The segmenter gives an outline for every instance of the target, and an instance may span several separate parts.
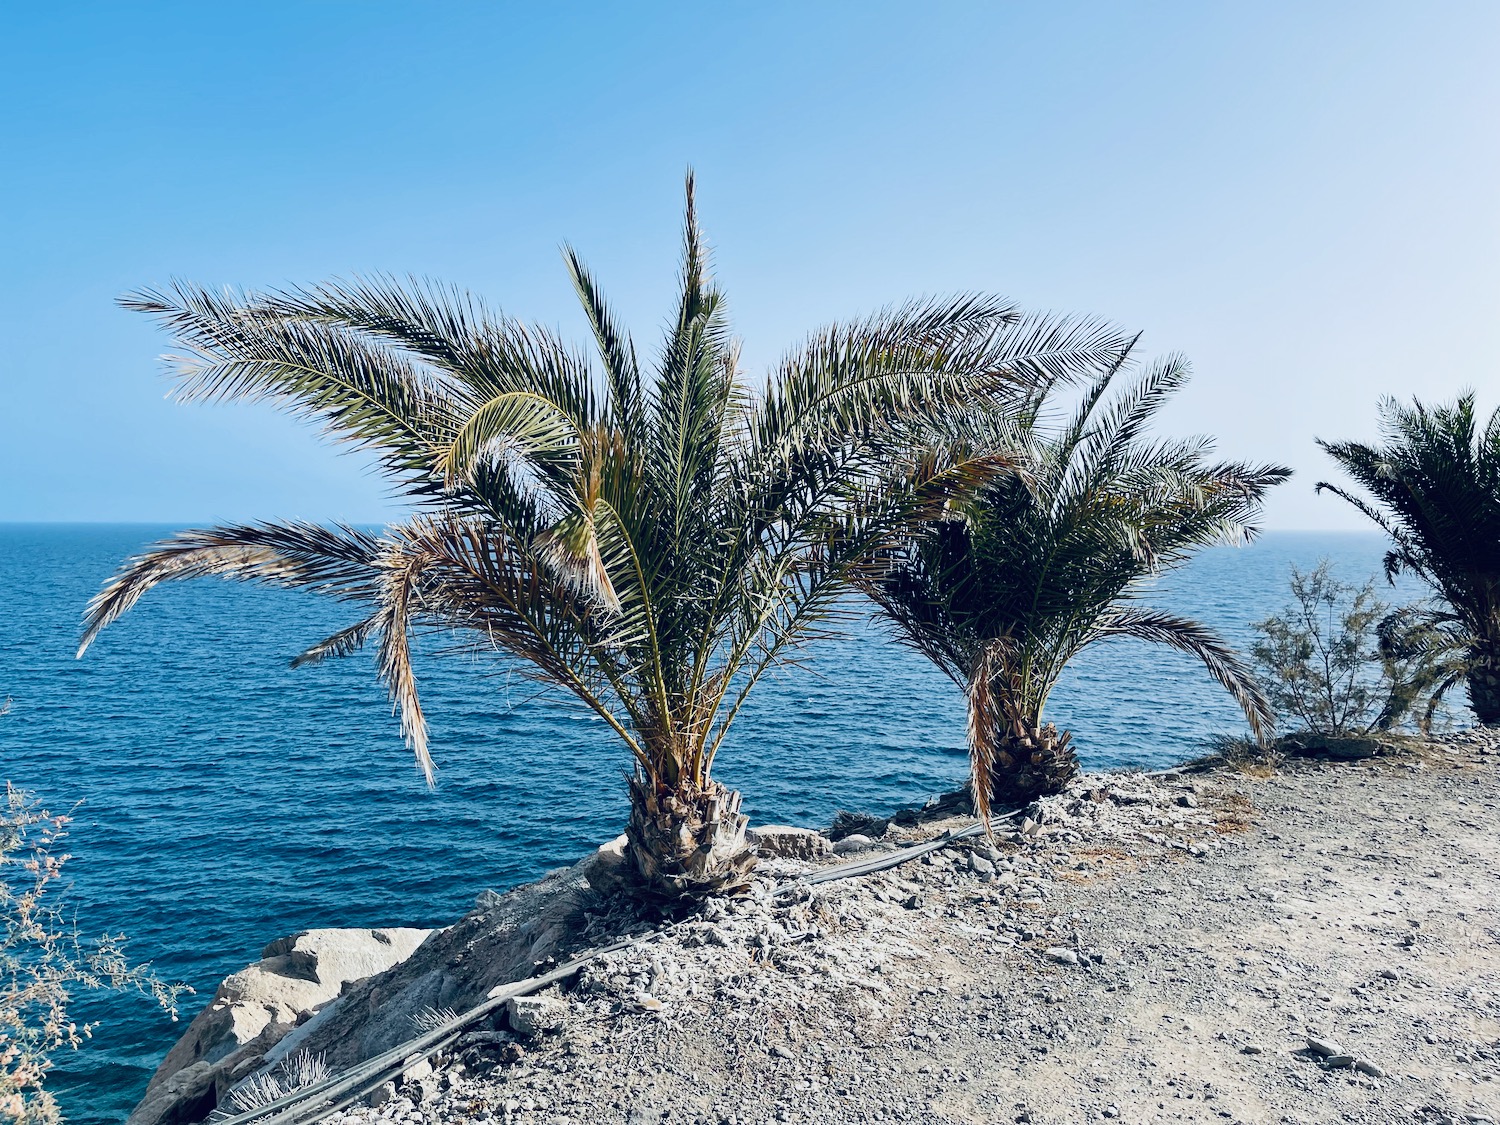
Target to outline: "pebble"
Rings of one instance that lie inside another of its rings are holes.
[[[874,840],[863,834],[855,833],[844,837],[833,845],[833,853],[837,855],[852,854],[868,850],[874,847]]]
[[[1306,1039],[1308,1048],[1316,1054],[1325,1058],[1339,1056],[1344,1054],[1342,1048],[1334,1041],[1330,1039],[1323,1039],[1309,1035]]]
[[[1063,947],[1049,947],[1044,951],[1044,955],[1047,959],[1057,963],[1073,965],[1079,964],[1080,960],[1078,953],[1071,949]]]

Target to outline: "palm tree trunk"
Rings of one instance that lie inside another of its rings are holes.
[[[698,898],[735,891],[748,885],[755,858],[745,837],[749,818],[739,812],[741,795],[709,779],[701,789],[664,790],[641,776],[630,777],[631,812],[626,831],[634,872],[646,893],[664,899]]]
[[[1040,797],[1061,792],[1079,771],[1079,764],[1071,743],[1071,732],[1059,732],[1053,723],[1044,724],[1023,718],[1011,718],[1007,729],[996,742],[990,772],[990,805],[997,810],[1006,810],[1027,804]]]
[[[1476,652],[1472,655],[1467,676],[1470,705],[1479,723],[1486,726],[1500,726],[1500,653],[1495,646]]]

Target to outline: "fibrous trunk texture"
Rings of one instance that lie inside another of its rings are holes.
[[[711,780],[699,791],[662,791],[642,777],[630,778],[632,810],[626,831],[633,868],[646,893],[668,899],[699,898],[736,891],[748,885],[755,858],[745,837],[749,818],[740,812],[741,795]]]
[[[1027,804],[1039,797],[1061,792],[1079,771],[1078,760],[1071,746],[1071,733],[1058,731],[1053,723],[1041,725],[1018,718],[1011,720],[1009,731],[997,742],[990,777],[990,805],[999,812]]]
[[[1486,726],[1500,726],[1500,654],[1484,653],[1471,657],[1467,680],[1471,707],[1478,722]]]

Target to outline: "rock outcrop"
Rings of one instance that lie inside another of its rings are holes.
[[[197,1016],[157,1069],[139,1106],[132,1112],[127,1125],[171,1125],[200,1121],[217,1106],[231,1086],[258,1069],[280,1041],[330,1005],[352,983],[384,972],[410,957],[433,932],[425,929],[394,928],[386,929],[314,929],[277,940],[263,949],[261,961],[224,979],[206,1009]]]
[[[445,1009],[463,1011],[482,1002],[494,987],[533,975],[538,964],[555,955],[562,957],[585,941],[584,907],[618,886],[625,873],[625,838],[619,837],[575,865],[500,895],[486,891],[473,911],[446,930],[313,930],[271,943],[259,963],[226,978],[207,1009],[197,1017],[161,1065],[126,1125],[183,1125],[204,1120],[234,1086],[295,1051],[305,1050],[337,1072],[414,1037],[424,1015]]]

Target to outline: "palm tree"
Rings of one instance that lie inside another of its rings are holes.
[[[1032,385],[1109,363],[1125,342],[1099,324],[1021,316],[1006,302],[980,296],[905,304],[860,322],[823,330],[777,365],[758,394],[742,378],[721,292],[710,282],[689,179],[680,297],[654,370],[647,371],[576,253],[564,255],[593,336],[599,367],[546,330],[499,318],[459,292],[380,280],[230,297],[183,285],[126,299],[126,305],[159,317],[189,350],[178,375],[185,399],[272,399],[370,451],[414,503],[416,515],[376,536],[353,528],[268,523],[182,532],[128,561],[89,606],[82,648],[159,581],[209,575],[315,590],[363,607],[351,625],[296,658],[302,664],[377,644],[379,672],[400,712],[403,735],[431,782],[427,732],[412,667],[412,635],[423,630],[455,631],[514,659],[540,683],[567,691],[600,716],[631,754],[629,853],[645,887],[665,896],[704,894],[744,884],[751,863],[738,796],[711,779],[710,770],[732,722],[760,677],[829,619],[852,567],[908,523],[971,491],[1010,460],[997,445],[952,456],[928,448],[932,425],[973,405],[1001,413]]]
[[[1021,418],[1032,439],[1026,470],[999,475],[974,498],[926,525],[887,557],[885,570],[859,579],[861,586],[891,620],[900,639],[928,657],[967,694],[972,787],[977,809],[987,818],[992,804],[1019,804],[1061,789],[1078,770],[1070,733],[1042,720],[1047,700],[1065,667],[1084,647],[1109,638],[1134,638],[1172,647],[1198,658],[1239,703],[1258,738],[1273,721],[1266,700],[1238,656],[1210,630],[1187,618],[1135,605],[1142,580],[1185,561],[1194,550],[1214,542],[1246,540],[1265,491],[1289,475],[1282,467],[1208,462],[1209,440],[1147,441],[1142,431],[1188,373],[1180,359],[1154,365],[1120,395],[1108,394],[1127,358],[1123,357],[1090,385],[1069,422],[1049,429],[1042,418],[1056,387],[1045,383]]]
[[[1392,544],[1383,564],[1389,581],[1402,571],[1415,575],[1437,595],[1436,607],[1405,614],[1407,623],[1425,625],[1425,651],[1439,660],[1447,659],[1450,669],[1437,686],[1437,696],[1465,679],[1475,717],[1484,725],[1500,725],[1500,409],[1491,415],[1481,434],[1476,417],[1474,395],[1466,392],[1452,405],[1428,407],[1415,399],[1411,407],[1387,397],[1380,406],[1383,446],[1354,442],[1318,442],[1369,498],[1324,481],[1316,486],[1346,500],[1390,536]]]

